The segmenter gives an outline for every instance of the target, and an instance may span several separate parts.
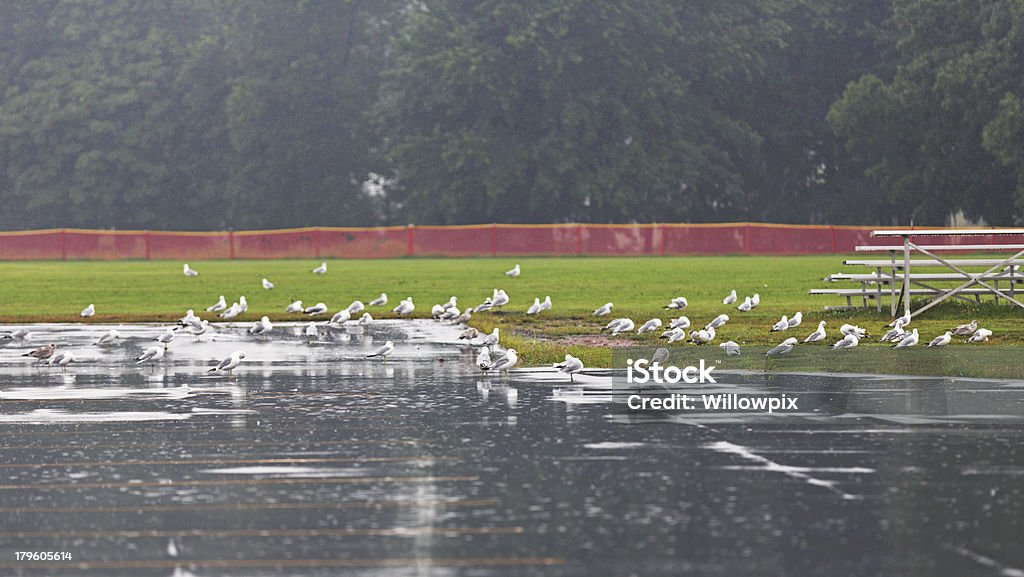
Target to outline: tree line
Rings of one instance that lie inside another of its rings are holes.
[[[1024,44],[1024,6],[1018,0],[867,0],[330,0],[162,0],[11,0],[0,23],[0,229],[72,226],[107,228],[203,229],[499,222],[705,222],[738,220],[848,224],[942,224],[955,211],[999,226],[1024,221],[1024,80],[1020,73]]]

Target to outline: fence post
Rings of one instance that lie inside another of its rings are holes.
[[[577,255],[583,255],[583,238],[584,224],[577,224],[576,249]]]
[[[491,252],[492,256],[497,256],[497,235],[498,225],[494,222],[491,229],[492,234],[491,235]]]
[[[744,249],[745,255],[751,255],[750,232],[750,223],[746,221],[745,225],[744,240]]]
[[[67,261],[67,248],[66,229],[62,228],[60,231],[60,244],[61,256],[62,260]]]
[[[664,223],[659,224],[657,230],[659,231],[660,239],[660,256],[665,256],[666,252],[666,229]]]
[[[234,238],[233,229],[229,227],[228,231],[229,251],[229,259],[235,259],[235,253]]]
[[[151,249],[149,229],[145,229],[143,233],[145,253],[145,260],[151,260]]]
[[[831,241],[831,252],[836,254],[837,250],[836,239],[835,233],[835,229],[834,225],[829,225]]]
[[[321,255],[321,241],[320,226],[315,226],[313,232],[313,238],[315,257],[320,259]]]
[[[411,223],[407,225],[406,234],[406,256],[414,256],[414,224]]]

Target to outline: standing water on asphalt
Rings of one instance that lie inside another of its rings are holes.
[[[769,415],[730,412],[628,419],[613,407],[609,371],[577,375],[575,384],[549,369],[514,370],[508,375],[480,374],[469,346],[455,344],[455,331],[426,321],[376,323],[362,331],[332,331],[308,341],[301,326],[280,326],[267,338],[247,336],[242,325],[223,327],[199,344],[180,334],[163,359],[148,367],[133,361],[163,330],[157,326],[39,325],[30,342],[0,344],[0,570],[2,575],[496,575],[653,576],[662,575],[1024,575],[1024,482],[1024,382],[898,377],[718,373],[717,392],[783,392],[804,397],[814,410]],[[67,371],[39,366],[20,354],[50,341],[76,353]],[[210,374],[206,370],[237,349],[248,355],[232,376]],[[91,345],[108,328],[118,328],[123,338],[112,346]],[[389,339],[396,349],[387,361],[364,357]],[[23,551],[59,553],[57,560],[18,560]]]

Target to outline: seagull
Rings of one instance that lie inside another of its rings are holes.
[[[658,318],[654,318],[647,321],[637,330],[638,334],[642,334],[648,332],[656,330],[662,326],[662,321]]]
[[[393,342],[389,340],[390,341],[386,341],[384,345],[375,350],[372,354],[366,355],[367,358],[375,357],[380,356],[386,359],[391,354],[394,349],[394,346]]]
[[[723,299],[722,304],[729,305],[735,303],[737,299],[737,294],[735,289],[734,289]]]
[[[888,331],[878,340],[883,341],[897,342],[909,333],[903,330],[903,325],[897,325]]]
[[[478,368],[482,370],[487,370],[487,367],[489,367],[492,361],[489,348],[485,346],[480,349],[475,361]]]
[[[400,316],[408,316],[414,311],[415,307],[412,300],[412,297],[408,297],[399,303],[400,304],[391,311],[396,313]]]
[[[442,305],[438,304],[434,304],[431,309],[431,317],[434,319],[439,319],[444,314],[445,310]]]
[[[691,321],[685,316],[681,316],[671,321],[669,327],[672,329],[685,329],[691,327]],[[713,321],[707,326],[711,326],[715,322]]]
[[[942,347],[947,345],[951,342],[952,338],[952,331],[948,331],[943,334],[933,339],[926,347]]]
[[[193,337],[193,340],[197,342],[201,340],[201,336],[206,333],[209,329],[209,321],[203,319],[198,326],[194,324],[190,325],[188,329],[190,333]]]
[[[802,322],[802,312],[799,311],[789,318],[788,323],[788,328],[791,329],[799,326]]]
[[[373,317],[368,313],[364,312],[358,321],[358,326],[366,326],[373,322]]]
[[[188,309],[185,315],[180,320],[179,318],[178,324],[182,327],[186,327],[190,325],[193,320],[197,318],[194,313],[193,309]]]
[[[551,309],[552,305],[551,298],[550,296],[546,296],[544,301],[540,302],[540,308],[538,312],[543,312]]]
[[[80,317],[86,318],[94,316],[95,310],[94,304],[90,304],[80,312]]]
[[[315,322],[311,321],[307,326],[304,331],[305,336],[310,340],[314,339],[319,336],[319,332]]]
[[[239,315],[242,311],[239,303],[235,302],[229,308],[218,315],[221,318],[227,320],[231,319]]]
[[[456,307],[452,307],[447,309],[440,315],[439,320],[445,321],[449,321],[457,318],[461,316],[461,311]]]
[[[191,268],[188,263],[184,263],[183,268],[183,275],[190,277],[198,276],[199,272]]]
[[[463,313],[452,320],[452,324],[457,324],[455,325],[463,324],[467,324],[471,320],[472,316],[472,308],[470,308],[463,312]]]
[[[891,347],[893,348],[904,348],[916,346],[919,342],[919,336],[918,329],[914,328],[911,333],[911,334],[905,337],[896,344]]]
[[[773,332],[784,331],[788,329],[788,320],[786,316],[787,315],[783,315],[780,321],[777,322],[769,332]]]
[[[304,311],[303,303],[302,300],[296,300],[287,306],[285,310],[286,313],[300,313]]]
[[[459,336],[458,339],[459,340],[467,339],[465,340],[471,340],[479,336],[479,332],[477,329],[470,327]]]
[[[348,309],[344,309],[334,314],[328,323],[331,326],[335,327],[339,327],[351,319],[351,314]]]
[[[521,269],[519,264],[515,264],[513,268],[505,272],[505,275],[510,277],[515,278],[519,277],[521,273]]]
[[[736,308],[741,312],[746,312],[750,311],[753,307],[752,302],[750,297],[745,297],[743,302],[739,304]]]
[[[239,297],[238,303],[239,313],[243,313],[247,312],[248,305],[247,302],[246,297],[243,295]]]
[[[483,339],[481,344],[485,346],[494,347],[499,344],[499,330],[496,326],[490,334],[484,335]]]
[[[993,335],[992,331],[984,328],[978,328],[965,342],[983,342],[988,341],[989,337]]]
[[[611,311],[613,307],[613,303],[609,302],[602,306],[595,310],[594,309],[593,315],[598,316],[604,316],[608,315]]]
[[[158,346],[150,346],[144,350],[142,354],[135,358],[137,364],[143,364],[149,362],[153,362],[163,358],[165,349]]]
[[[798,342],[797,338],[791,337],[785,340],[781,343],[766,352],[766,356],[776,356],[786,354],[792,351],[795,346]]]
[[[312,268],[312,273],[317,274],[324,275],[327,271],[327,264],[325,260],[321,265],[313,269]]]
[[[247,331],[249,334],[256,335],[265,335],[272,330],[273,326],[268,316],[263,316],[260,320],[255,322]]]
[[[751,298],[751,308],[756,308],[760,303],[760,296],[757,292]]]
[[[303,310],[306,315],[313,316],[320,315],[328,311],[328,306],[324,303],[320,302]]]
[[[954,329],[952,329],[953,334],[957,336],[965,336],[973,334],[977,329],[978,325],[977,320],[972,320],[971,322],[966,324],[962,324],[958,326]]]
[[[52,366],[55,364],[61,367],[62,372],[67,370],[65,369],[69,363],[77,361],[77,358],[71,352],[58,352],[50,358],[48,365]]]
[[[651,361],[652,364],[656,363],[661,364],[668,360],[670,356],[669,350],[665,348],[657,348],[652,356]]]
[[[858,340],[868,337],[867,331],[859,326],[848,324],[843,324],[840,328],[840,332],[845,335],[853,334],[857,336]]]
[[[891,327],[904,326],[908,325],[911,321],[911,316],[909,311],[902,316],[895,319],[886,326]]]
[[[0,339],[5,339],[28,340],[31,334],[28,329],[20,328],[13,331],[0,334]]]
[[[356,314],[362,312],[365,308],[364,304],[359,300],[355,300],[349,305],[347,309],[350,314]]]
[[[679,327],[675,328],[672,328],[664,332],[659,338],[663,338],[668,339],[668,342],[671,343],[682,339],[686,337],[686,333],[683,327]]]
[[[486,370],[491,371],[491,370],[500,371],[507,371],[511,368],[519,361],[515,349],[509,348],[504,356],[499,358],[490,365]]]
[[[266,290],[271,290],[275,288],[275,285],[266,278],[262,278],[262,287]]]
[[[451,296],[447,302],[441,305],[444,310],[448,310],[457,306],[457,300],[458,300],[456,296]]]
[[[387,304],[388,298],[386,293],[382,292],[380,296],[369,303],[368,306],[374,307],[379,306],[383,306]]]
[[[169,343],[174,340],[175,336],[174,330],[168,327],[162,334],[154,340],[163,344],[163,348],[166,352]]]
[[[619,318],[612,321],[601,330],[608,330],[613,336],[623,332],[632,331],[635,326],[634,320],[627,318]]]
[[[539,297],[535,297],[533,304],[529,307],[526,313],[528,315],[534,315],[539,313],[541,309],[540,310],[541,305]]]
[[[740,347],[736,342],[730,340],[726,342],[719,345],[719,347],[725,350],[726,354],[730,356],[736,356],[741,354]]]
[[[567,353],[564,361],[553,365],[559,372],[570,375],[570,381],[574,382],[573,376],[584,368],[584,366],[581,360]]]
[[[484,301],[479,305],[472,309],[473,312],[483,312],[489,310],[493,307],[493,303],[491,297],[486,297]]]
[[[220,295],[219,300],[214,304],[204,309],[208,312],[215,312],[223,310],[227,308],[226,300],[224,295]]]
[[[55,343],[50,343],[27,353],[22,354],[21,356],[28,357],[32,357],[38,360],[45,360],[52,356],[56,350],[57,346]]]
[[[716,330],[711,327],[707,327],[698,331],[690,331],[690,342],[698,345],[710,343],[716,336]]]
[[[663,308],[671,310],[684,310],[688,305],[688,300],[684,297],[676,297],[670,300],[668,305],[664,306]]]
[[[229,357],[225,358],[216,366],[207,371],[211,373],[226,372],[230,375],[234,369],[238,367],[243,359],[247,356],[244,351],[234,351]]]
[[[856,333],[845,334],[844,338],[829,346],[832,349],[849,349],[858,346],[860,338],[858,337]]]
[[[731,318],[726,314],[720,314],[707,325],[708,326],[716,329],[719,328],[728,322]],[[689,322],[687,318],[687,326],[689,326]],[[684,316],[680,318],[685,318]]]
[[[504,290],[497,290],[492,300],[492,307],[502,307],[510,302],[510,298]]]
[[[825,339],[827,335],[825,329],[826,321],[822,320],[823,321],[819,321],[818,328],[804,339],[803,343],[817,342],[821,341]]]
[[[120,339],[120,335],[119,331],[112,329],[103,334],[93,345],[104,345],[111,344]]]

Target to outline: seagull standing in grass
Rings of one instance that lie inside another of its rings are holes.
[[[325,260],[321,265],[311,270],[312,273],[317,274],[324,275],[327,271],[327,264]]]
[[[229,308],[218,315],[221,319],[228,320],[238,316],[242,311],[239,303],[235,302]]]
[[[150,346],[143,351],[136,359],[137,364],[151,363],[163,358],[165,349],[158,346]]]
[[[285,310],[286,313],[300,313],[304,311],[303,303],[302,300],[296,300],[288,305]]]
[[[540,308],[538,312],[543,312],[551,309],[552,305],[551,298],[550,296],[546,296],[544,301],[540,302]]]
[[[566,354],[563,362],[554,364],[553,367],[563,374],[569,374],[571,382],[574,382],[573,375],[583,370],[584,366],[580,359],[575,357],[570,354]]]
[[[514,278],[518,278],[521,273],[521,269],[519,264],[515,264],[513,268],[505,272],[505,275]]]
[[[766,352],[766,356],[776,356],[786,354],[792,351],[799,341],[795,338],[791,337],[786,339],[781,343]]]
[[[943,334],[933,339],[926,347],[942,347],[948,345],[952,339],[952,335],[951,331],[948,331]]]
[[[645,322],[638,330],[638,334],[642,334],[648,332],[656,330],[662,326],[662,321],[658,318],[654,318]]]
[[[485,335],[481,343],[482,345],[490,347],[494,347],[498,346],[499,342],[499,329],[495,327],[490,334]]]
[[[818,323],[818,328],[804,339],[804,343],[818,342],[823,340],[827,337],[825,329],[826,321],[823,320]]]
[[[499,308],[506,305],[510,303],[510,298],[504,290],[500,289],[501,290],[497,290],[492,300],[492,304],[494,308]]]
[[[711,321],[707,326],[716,329],[721,327],[725,325],[731,318],[726,314],[720,314]]]
[[[231,375],[232,371],[239,366],[242,360],[246,357],[246,353],[243,351],[235,351],[228,357],[224,359],[216,366],[208,370],[208,372],[213,373],[225,372]]]
[[[95,308],[94,304],[90,304],[80,312],[80,317],[86,318],[94,316],[95,312]]]
[[[736,356],[741,354],[740,346],[734,341],[731,340],[724,343],[722,343],[718,346],[725,351],[728,356]]]
[[[271,290],[275,288],[275,285],[266,278],[262,278],[262,287],[266,290]]]
[[[624,332],[632,331],[635,326],[634,320],[627,318],[619,318],[612,321],[601,330],[608,330],[613,336]]]
[[[971,343],[982,342],[986,342],[993,335],[992,331],[984,328],[979,328],[965,341]]]
[[[670,322],[669,329],[685,329],[691,327],[691,322],[689,318],[685,316],[680,316]],[[714,321],[707,326],[713,325],[716,322]]]
[[[359,300],[355,300],[349,305],[347,309],[350,314],[357,314],[361,312],[366,308],[363,302]]]
[[[676,328],[672,328],[664,332],[659,338],[663,338],[668,339],[669,343],[684,339],[686,336],[686,332],[684,328],[678,327]]]
[[[789,318],[788,322],[788,326],[787,328],[791,329],[799,326],[802,322],[802,312],[799,311]]]
[[[684,297],[674,297],[667,306],[666,304],[663,308],[670,310],[677,310],[681,311],[688,307],[688,300]]]
[[[770,331],[771,332],[775,332],[784,331],[789,328],[789,324],[787,316],[783,315],[780,321],[776,322]]]
[[[328,309],[327,304],[320,302],[312,306],[305,309],[304,312],[306,315],[313,316],[320,315],[326,313]]]
[[[384,345],[375,350],[372,354],[366,355],[367,358],[376,357],[382,357],[386,359],[394,350],[394,346],[393,342],[389,340],[390,341],[386,341]]]
[[[706,344],[714,340],[716,336],[716,329],[709,327],[707,327],[698,331],[691,331],[690,336],[690,342],[699,345]]]
[[[606,316],[611,312],[613,307],[613,303],[609,302],[598,308],[599,309],[594,310],[593,315],[598,316]]]
[[[382,292],[379,297],[371,301],[368,305],[372,307],[382,306],[386,305],[388,301],[388,297],[386,293]]]
[[[413,304],[412,297],[408,297],[401,301],[399,305],[395,307],[392,311],[396,313],[401,316],[407,316],[411,314],[415,309],[415,305]]]
[[[895,319],[886,326],[890,327],[907,326],[911,321],[911,316],[909,312],[902,316]]]
[[[741,312],[749,312],[753,306],[752,302],[750,297],[745,297],[743,302],[740,303],[736,308]]]
[[[540,312],[541,303],[539,297],[535,297],[533,304],[529,307],[526,313],[528,315],[534,315]]]
[[[247,312],[248,307],[247,298],[243,295],[239,297],[238,305],[240,314]]]
[[[760,303],[760,297],[759,293],[755,293],[751,298],[751,308],[756,308]]]
[[[868,335],[866,330],[858,326],[849,324],[843,324],[840,328],[840,332],[844,335],[848,335],[852,334],[856,336],[859,340],[867,337]]]
[[[730,305],[736,302],[737,298],[737,294],[735,289],[734,289],[723,299],[722,304],[726,305]]]
[[[93,345],[105,345],[112,344],[117,341],[121,337],[119,331],[112,329],[103,334]]]
[[[208,312],[215,312],[223,310],[227,308],[226,300],[224,295],[220,295],[219,300],[214,304],[204,309]]]
[[[967,336],[973,334],[977,330],[978,326],[977,320],[972,320],[971,322],[966,324],[962,324],[952,329],[952,334],[958,336]]]
[[[191,268],[188,263],[184,263],[183,268],[183,275],[190,277],[198,276],[199,272]]]

